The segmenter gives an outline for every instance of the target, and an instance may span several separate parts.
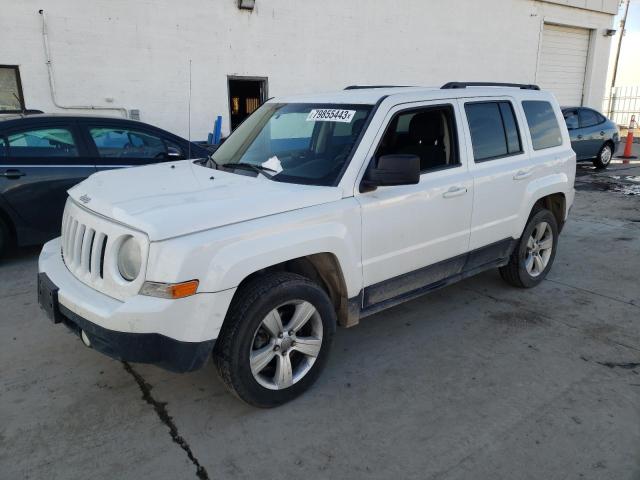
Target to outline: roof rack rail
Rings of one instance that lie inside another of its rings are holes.
[[[410,88],[410,86],[406,85],[351,85],[346,87],[345,86],[344,90],[351,90],[366,89],[387,88]]]
[[[460,89],[468,87],[511,87],[523,89],[528,90],[540,90],[540,86],[533,84],[505,83],[490,82],[448,82],[441,87],[441,89]]]

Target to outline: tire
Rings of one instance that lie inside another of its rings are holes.
[[[11,245],[11,236],[10,231],[4,220],[0,217],[0,259],[6,254],[8,250]]]
[[[336,326],[336,313],[327,293],[317,284],[302,276],[286,272],[275,272],[262,275],[250,281],[237,292],[228,313],[213,351],[213,359],[221,378],[232,393],[247,403],[257,407],[266,408],[278,406],[293,399],[308,389],[319,376],[327,360]],[[307,321],[300,320],[300,325],[292,326],[294,318],[303,319]]]
[[[510,257],[509,262],[506,266],[500,267],[499,271],[503,279],[511,285],[522,288],[530,288],[536,286],[545,278],[552,266],[556,254],[558,237],[558,225],[554,216],[548,209],[539,209],[534,212],[527,223],[522,235]],[[550,251],[541,247],[544,245],[550,245]],[[540,260],[535,260],[536,255]]]
[[[594,166],[599,169],[604,169],[608,167],[613,157],[614,151],[613,153],[613,148],[611,144],[607,142],[607,143],[603,144],[597,156],[593,161]]]

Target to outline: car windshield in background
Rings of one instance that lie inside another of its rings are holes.
[[[339,179],[349,158],[357,143],[361,132],[373,108],[369,105],[283,104],[267,103],[244,121],[215,153],[212,158],[219,168],[256,173],[263,172],[265,176],[277,181],[324,186],[334,185]]]

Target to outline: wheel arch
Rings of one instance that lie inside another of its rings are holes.
[[[520,214],[520,219],[514,233],[514,238],[520,237],[528,221],[537,209],[541,208],[545,208],[551,211],[556,219],[559,231],[561,231],[567,218],[568,208],[570,196],[567,194],[571,185],[568,176],[563,173],[560,173],[544,177],[533,182],[528,186],[527,190]]]
[[[561,192],[551,194],[547,195],[537,200],[534,205],[529,216],[529,219],[538,210],[543,208],[551,211],[555,218],[558,226],[558,230],[561,231],[564,225],[566,218],[566,196]]]
[[[612,151],[612,157],[615,156],[616,152],[616,144],[612,138],[608,138],[603,144],[604,145],[608,145],[611,147]]]
[[[289,259],[252,272],[243,279],[238,286],[233,298],[235,298],[245,285],[261,275],[276,271],[295,273],[315,282],[324,289],[332,302],[338,318],[338,323],[342,326],[350,326],[357,322],[350,314],[348,306],[348,291],[344,275],[338,257],[330,252],[322,252]]]

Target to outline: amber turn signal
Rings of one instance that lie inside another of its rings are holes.
[[[174,284],[170,284],[157,282],[145,282],[140,290],[140,294],[155,297],[173,299],[177,299],[186,297],[196,294],[199,283],[197,279]]]

